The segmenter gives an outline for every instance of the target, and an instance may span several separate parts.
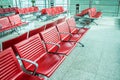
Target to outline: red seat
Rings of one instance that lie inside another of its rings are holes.
[[[89,8],[82,10],[81,13],[76,14],[76,16],[82,17],[83,16],[87,14],[88,14],[90,8]]]
[[[4,8],[4,13],[10,13],[10,8]]]
[[[11,48],[9,48],[1,52],[0,53],[0,80],[44,80],[44,79],[36,76],[30,75],[32,74],[28,74],[24,72],[23,72],[18,62],[18,61],[15,56],[14,53]]]
[[[4,13],[4,9],[2,8],[0,8],[0,14],[3,14]]]
[[[30,13],[29,8],[23,8],[24,12],[24,14],[29,14]]]
[[[36,6],[34,6],[34,12],[38,12],[39,10],[40,9]]]
[[[29,7],[29,12],[33,13],[34,11],[34,7]]]
[[[52,16],[52,9],[51,8],[47,8],[46,11],[46,12],[48,16]]]
[[[68,26],[70,27],[70,31],[73,35],[75,33],[76,34],[80,34],[84,33],[84,30],[82,29],[88,30],[88,28],[84,28],[84,27],[85,26],[81,27],[76,26],[76,23],[73,17],[72,17],[68,19],[67,20]],[[86,32],[86,31],[85,30],[85,32]]]
[[[34,29],[30,31],[29,32],[29,37],[34,36],[32,35],[38,34],[43,31],[45,30],[45,25],[44,25],[39,28]]]
[[[35,62],[38,64],[38,68],[36,69],[36,73],[38,74],[42,74],[48,77],[50,77],[53,73],[59,66],[63,61],[65,58],[65,57],[61,55],[51,54],[46,53],[46,51],[42,42],[40,38],[39,34],[37,34],[21,42],[16,44],[15,46],[16,50],[21,58],[27,59]],[[24,67],[28,70],[29,70],[33,72],[34,71],[34,67],[36,66],[27,63],[23,61]]]
[[[24,14],[24,8],[17,8],[16,10],[16,14]]]
[[[92,18],[97,18],[101,17],[102,13],[103,12],[98,12],[97,13],[96,8],[91,8],[89,11],[89,17]]]
[[[6,48],[12,47],[13,50],[16,54],[14,47],[14,45],[21,41],[25,40],[26,38],[27,40],[27,33],[25,33],[21,35],[12,39],[10,39],[6,41],[2,42],[2,46],[3,50],[8,49]]]
[[[56,7],[52,7],[54,8],[51,8],[51,14],[52,16],[56,16],[57,14]]]
[[[90,28],[78,27],[77,28],[75,21],[73,17],[68,19],[67,20],[67,21],[70,31],[73,35],[77,37],[78,35],[82,37],[78,40],[82,39],[83,35],[85,35],[85,34],[89,29]]]
[[[46,9],[48,8],[45,8],[41,10],[41,14],[44,15],[48,14],[47,13]]]
[[[46,24],[44,29],[46,30],[47,29],[51,27],[56,26],[57,22],[55,21],[53,22],[51,22]]]
[[[3,31],[11,29],[12,27],[11,23],[10,23],[8,18],[6,17],[2,17],[4,18],[0,18],[0,32],[4,32]]]
[[[53,27],[52,27],[42,32],[41,33],[42,38],[45,44],[46,44],[46,48],[49,53],[54,52],[52,53],[57,53],[65,55],[68,55],[74,47],[75,44],[74,43],[66,42],[61,42],[59,34],[55,26]]]
[[[70,33],[70,30],[68,24],[65,22],[63,22],[59,24],[58,23],[57,27],[62,41],[66,41],[75,42],[75,43],[79,41],[78,40],[81,38],[81,34],[74,34]]]
[[[27,24],[26,22],[22,22],[20,17],[17,13],[17,15],[8,16],[9,19],[12,25],[12,26],[16,27],[21,26]]]
[[[16,12],[14,11],[18,8],[16,7],[11,7],[10,10],[10,12]]]

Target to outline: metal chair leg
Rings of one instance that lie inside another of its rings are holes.
[[[80,42],[77,42],[82,46],[80,47],[84,47],[84,44]]]

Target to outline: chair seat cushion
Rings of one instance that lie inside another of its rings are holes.
[[[39,66],[38,67],[37,71],[35,72],[42,74],[43,74],[48,77],[53,74],[53,73],[56,69],[61,63],[65,58],[64,56],[60,55],[53,54],[47,53],[40,59],[39,58],[37,62]],[[34,70],[34,66],[32,66],[28,68],[28,70],[33,71]]]

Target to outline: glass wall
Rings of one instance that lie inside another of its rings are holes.
[[[36,1],[35,4],[35,5],[39,7],[39,9],[50,7],[51,7],[51,2],[55,3],[54,4],[54,6],[62,6],[66,9],[72,14],[74,15],[76,12],[76,4],[79,4],[80,5],[79,10],[79,12],[85,9],[85,8],[92,7],[96,7],[97,9],[97,11],[101,11],[103,12],[103,16],[120,16],[120,0],[34,0]],[[14,1],[8,0],[0,0],[1,1],[0,3],[6,5],[10,4],[12,5],[13,3],[13,6],[23,7],[27,7],[32,6],[31,0],[12,0]]]
[[[96,7],[97,9],[97,11],[102,11],[103,12],[103,16],[120,16],[120,0],[70,0],[70,10],[71,14],[75,14],[76,10],[75,12],[76,8],[76,4],[79,4],[80,6],[79,10],[80,8],[80,11],[86,8],[91,7]]]

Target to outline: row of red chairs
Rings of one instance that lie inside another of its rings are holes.
[[[33,7],[21,8],[16,9],[16,14],[27,14],[37,12],[39,11],[39,8],[36,6]]]
[[[14,54],[18,54],[20,56],[19,60],[22,60],[23,65],[25,68],[27,70],[31,72],[35,75],[37,74],[41,74],[49,78],[60,65],[64,60],[67,57],[63,55],[69,55],[70,53],[76,45],[80,41],[83,36],[88,30],[87,28],[80,28],[76,27],[76,24],[73,18],[70,18],[58,24],[55,25],[57,26],[52,26],[45,30],[37,33],[34,35],[28,37],[30,38],[26,38],[28,34],[26,33],[14,39],[3,42],[3,49],[5,45],[6,46],[10,45],[12,48],[13,49],[6,47],[8,49],[4,49],[1,53],[0,56],[0,62],[5,64],[1,64],[0,67],[3,67],[0,70],[1,79],[4,80],[9,80],[9,79],[18,80],[37,80],[32,78],[33,76],[31,75],[27,76],[29,77],[23,77],[27,75],[20,73],[21,70],[17,69],[21,67],[19,67],[14,65],[16,60],[17,64],[18,63],[13,53],[12,49],[14,50]],[[12,60],[11,56],[15,58]],[[3,55],[5,56],[1,56],[1,54]],[[30,77],[33,79],[30,79]],[[12,69],[11,67],[12,65]],[[28,63],[29,62],[31,63]]]
[[[84,19],[84,22],[85,20],[88,25],[90,22],[93,22],[97,25],[99,25],[95,22],[94,21],[94,20],[100,18],[102,16],[102,12],[96,10],[96,8],[88,8],[83,10],[82,9],[81,13],[76,14],[75,17],[77,19],[79,19],[83,17]],[[84,17],[86,15],[90,16],[88,17]]]
[[[8,16],[6,17],[0,18],[0,32],[2,32],[15,28],[19,26],[21,26],[28,23],[24,22],[22,22],[20,16],[18,15],[10,15],[12,16]]]
[[[12,12],[16,12],[17,7],[12,7],[10,8],[0,8],[0,14],[11,13]]]
[[[95,18],[96,19],[100,17],[101,17],[102,13],[102,12],[99,11],[97,12],[96,8],[90,8],[89,11],[89,17],[91,18]]]
[[[42,15],[46,15],[53,16],[66,12],[62,6],[55,6],[57,7],[46,8],[42,9],[41,12]]]
[[[76,16],[82,17],[86,15],[87,13],[89,16],[89,18],[97,18],[101,17],[102,13],[102,12],[97,11],[99,12],[97,12],[96,8],[89,8],[82,10],[81,13],[76,14]]]

